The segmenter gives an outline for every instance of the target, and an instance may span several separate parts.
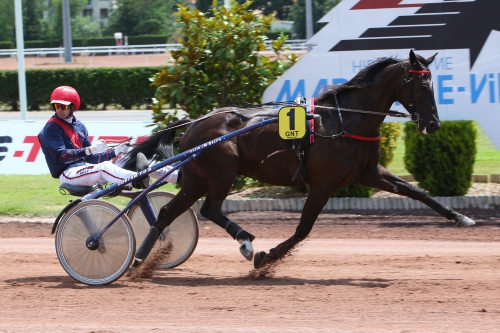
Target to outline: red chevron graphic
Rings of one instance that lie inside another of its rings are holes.
[[[372,9],[391,8],[414,7],[420,7],[423,5],[421,4],[405,4],[401,5],[399,4],[403,1],[401,0],[360,0],[356,5],[351,8],[352,10],[361,9]]]

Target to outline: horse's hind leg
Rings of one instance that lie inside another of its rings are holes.
[[[186,191],[184,185],[179,192],[174,198],[161,208],[156,221],[150,228],[149,232],[136,252],[134,266],[140,265],[148,256],[162,231],[166,228],[179,216],[193,205],[205,192],[204,187],[200,184],[192,191]]]
[[[455,220],[455,225],[458,227],[466,227],[476,224],[473,220],[457,212],[451,208],[434,199],[424,191],[418,187],[405,181],[389,172],[387,169],[379,165],[378,168],[378,174],[375,176],[365,175],[359,179],[359,183],[368,187],[374,187],[393,193],[403,195],[422,202],[444,217]]]

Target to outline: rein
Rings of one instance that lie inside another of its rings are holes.
[[[324,138],[330,138],[344,137],[362,141],[380,141],[381,135],[374,137],[359,136],[349,133],[344,129],[341,111],[384,116],[388,116],[400,118],[409,118],[414,121],[418,121],[419,117],[417,113],[410,111],[410,115],[394,110],[390,110],[387,112],[378,112],[370,110],[343,108],[339,106],[337,95],[335,94],[336,107],[323,106],[314,104],[314,99],[311,99],[310,109],[314,111],[314,108],[328,109],[337,110],[343,131],[340,133],[326,136],[315,133],[313,126],[311,129],[311,138],[315,135]],[[256,105],[257,104],[248,104],[243,107],[252,108],[278,106],[289,106],[295,104],[307,107],[305,100],[300,97],[292,102],[269,102]],[[180,128],[205,119],[209,118],[215,114],[206,115],[182,124],[160,130],[158,132]],[[413,98],[413,77],[406,77],[403,81],[401,86],[411,83],[410,108],[414,107]],[[431,70],[425,70],[407,69],[401,62],[400,64],[407,73],[416,74],[431,74]],[[224,113],[230,113],[234,112],[233,110],[219,111],[217,114]],[[262,117],[266,115],[258,115]],[[267,115],[271,117],[275,115]]]
[[[184,127],[203,120],[212,117],[212,116],[221,114],[226,113],[232,113],[235,111],[231,110],[228,110],[224,111],[220,111],[215,114],[208,114],[192,120],[188,122],[174,126],[170,127],[157,131],[158,132],[180,128]],[[294,104],[296,102],[267,102],[269,103],[265,103],[257,105],[247,105],[247,109],[254,108],[270,106],[289,106]],[[277,117],[274,115],[268,115],[263,114],[258,116],[262,116]]]
[[[329,109],[333,110],[337,110],[349,112],[368,114],[383,116],[389,116],[403,118],[411,118],[411,115],[405,114],[405,113],[393,110],[390,110],[387,112],[382,113],[374,111],[367,110],[357,109],[344,108],[335,106],[335,107],[326,106],[314,105],[315,108]]]

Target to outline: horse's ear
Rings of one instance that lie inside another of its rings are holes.
[[[419,63],[417,57],[412,49],[411,51],[410,49],[409,57],[410,63],[412,68],[419,68]]]
[[[436,52],[434,55],[426,59],[427,65],[430,65],[434,60],[438,53]]]

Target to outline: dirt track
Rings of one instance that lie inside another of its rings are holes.
[[[293,254],[277,266],[272,277],[257,279],[249,277],[253,266],[239,255],[237,244],[220,229],[207,221],[200,221],[200,241],[194,254],[187,262],[172,270],[157,271],[152,279],[135,279],[123,277],[111,285],[100,287],[89,287],[76,282],[64,272],[57,259],[49,223],[0,223],[2,268],[0,275],[3,305],[0,315],[0,332],[334,332],[498,332],[500,325],[500,213],[493,210],[468,212],[479,224],[473,228],[459,229],[430,211],[392,212],[388,215],[322,214],[311,235]],[[231,214],[231,218],[258,236],[254,244],[257,251],[267,250],[291,235],[297,223],[298,213],[255,212]]]

